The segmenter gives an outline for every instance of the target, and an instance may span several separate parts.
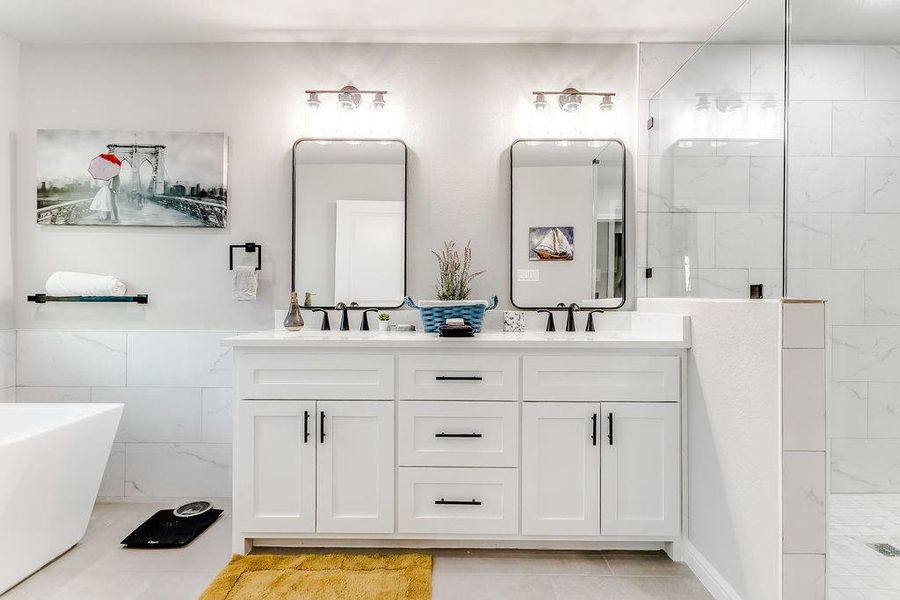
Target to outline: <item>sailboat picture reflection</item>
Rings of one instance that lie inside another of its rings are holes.
[[[574,226],[558,226],[556,227],[529,227],[529,261],[572,261],[574,257]]]

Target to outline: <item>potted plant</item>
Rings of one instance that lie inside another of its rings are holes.
[[[440,252],[432,251],[438,262],[438,279],[435,290],[438,300],[428,301],[421,301],[417,304],[410,298],[406,298],[407,305],[420,311],[425,332],[437,332],[439,327],[449,318],[461,318],[476,331],[480,331],[483,322],[484,312],[497,307],[498,301],[496,294],[490,301],[469,299],[472,281],[486,271],[472,271],[472,259],[471,240],[466,244],[461,258],[454,241],[445,241]]]
[[[389,327],[390,314],[386,312],[381,312],[377,315],[379,331],[387,331]]]

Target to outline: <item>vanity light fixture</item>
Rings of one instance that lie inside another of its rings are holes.
[[[614,108],[614,98],[617,94],[610,92],[584,92],[571,87],[559,91],[532,91],[534,97],[533,104],[535,110],[541,112],[545,111],[549,109],[549,103],[546,96],[557,96],[557,101],[559,108],[566,112],[573,113],[581,109],[584,96],[596,96],[602,98],[598,108],[606,113]]]
[[[374,96],[371,105],[372,110],[379,111],[383,110],[386,106],[386,102],[385,97],[388,92],[384,90],[360,90],[354,86],[348,85],[338,90],[328,90],[324,89],[312,90],[305,90],[308,95],[307,106],[314,109],[318,109],[321,105],[320,95],[337,95],[337,100],[336,105],[338,110],[347,112],[356,110],[361,104],[363,96]]]

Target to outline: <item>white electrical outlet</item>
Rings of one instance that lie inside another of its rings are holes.
[[[517,269],[517,280],[520,282],[538,282],[540,279],[539,270],[535,269]]]

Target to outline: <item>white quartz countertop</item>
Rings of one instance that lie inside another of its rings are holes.
[[[443,338],[436,334],[417,332],[345,331],[328,331],[306,330],[294,332],[279,329],[244,334],[224,339],[223,345],[235,347],[339,347],[343,346],[436,348],[445,347],[511,348],[532,347],[564,349],[569,348],[690,348],[690,317],[679,315],[649,314],[633,313],[642,316],[629,319],[629,328],[600,330],[595,332],[554,332],[532,331],[521,333],[510,333],[495,331],[485,331],[470,338]]]

